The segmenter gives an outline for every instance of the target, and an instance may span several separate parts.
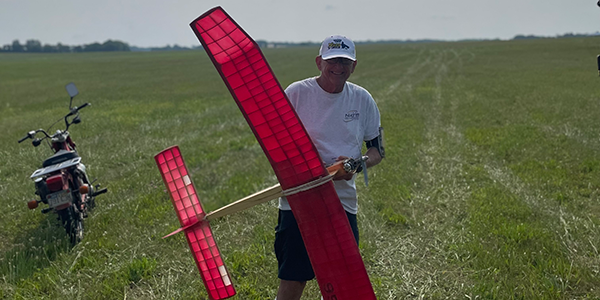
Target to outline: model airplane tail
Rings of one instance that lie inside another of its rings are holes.
[[[155,160],[161,173],[164,182],[167,188],[181,224],[181,231],[184,231],[190,248],[210,298],[216,300],[228,298],[236,294],[229,274],[221,258],[219,250],[216,244],[208,221],[204,220],[205,213],[199,200],[178,147],[174,146],[162,151],[155,156]]]
[[[322,294],[325,299],[376,299],[346,215],[331,180],[322,181],[328,176],[317,151],[258,46],[235,21],[220,8],[216,7],[193,21],[190,25],[212,61],[242,112],[271,164],[292,209],[301,233]]]

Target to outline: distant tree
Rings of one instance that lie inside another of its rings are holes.
[[[52,53],[57,52],[57,47],[49,44],[45,44],[42,49],[43,49],[43,52],[48,53]]]
[[[150,51],[176,51],[189,50],[191,49],[187,47],[183,47],[176,44],[172,45],[174,46],[168,45],[167,45],[163,47],[154,47],[150,48]]]
[[[71,47],[66,45],[61,45],[63,44],[59,43],[57,45],[57,51],[60,52],[71,52]]]
[[[264,40],[257,40],[256,42],[260,48],[266,48],[268,44],[268,42]]]
[[[533,35],[517,35],[512,39],[516,40],[525,39],[536,39],[541,38],[541,37]]]
[[[102,44],[98,43],[94,43],[85,45],[71,46],[60,43],[56,45],[46,44],[42,46],[42,44],[39,40],[29,39],[24,45],[20,44],[19,40],[14,40],[11,44],[7,44],[3,46],[0,46],[0,52],[24,52],[37,53],[41,52],[50,53],[55,53],[59,52],[63,53],[67,52],[81,52],[104,51],[131,51],[131,50],[128,44],[117,40],[108,40]],[[175,46],[179,49],[181,47]]]
[[[11,47],[12,52],[22,52],[24,51],[24,47],[20,44],[18,40],[14,40],[12,44],[12,49]]]
[[[103,51],[103,48],[101,44],[97,43],[94,43],[90,44],[84,45],[83,51],[88,52],[92,52]]]
[[[25,46],[27,52],[42,52],[42,45],[40,41],[31,39],[32,40],[27,40]]]
[[[107,41],[102,44],[102,51],[130,51],[128,44],[118,41],[107,40]]]

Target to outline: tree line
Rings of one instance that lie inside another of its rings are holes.
[[[117,40],[108,40],[101,44],[96,42],[96,43],[74,46],[64,45],[60,43],[55,45],[45,44],[44,45],[38,40],[30,39],[25,42],[25,44],[21,44],[19,40],[15,40],[10,44],[3,45],[0,49],[0,52],[12,52],[21,53],[25,52],[32,53],[53,53],[76,52],[89,52],[112,51],[131,51],[128,44]]]

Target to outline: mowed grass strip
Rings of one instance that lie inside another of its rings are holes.
[[[477,280],[473,293],[484,298],[520,298],[524,299],[541,298],[561,298],[564,294],[581,293],[581,291],[572,291],[570,283],[580,282],[582,278],[593,279],[579,272],[585,272],[585,266],[574,267],[552,231],[546,225],[541,215],[502,188],[491,187],[475,191],[469,200],[469,228],[473,239],[461,248],[471,257],[462,257],[472,269],[479,270],[475,275]]]
[[[592,299],[600,297],[599,215],[600,95],[595,65],[598,38],[391,45],[387,44],[359,45],[359,65],[350,80],[367,88],[378,101],[386,133],[387,157],[379,166],[369,170],[369,188],[359,179],[361,250],[378,299]],[[200,51],[179,52],[0,55],[0,126],[6,133],[0,137],[0,154],[8,159],[0,168],[0,200],[6,214],[0,221],[0,298],[33,299],[74,297],[88,299],[208,299],[183,235],[160,239],[179,225],[152,156],[168,146],[179,144],[205,208],[210,211],[276,183],[276,178],[249,128],[206,55]],[[33,197],[33,184],[27,178],[51,152],[15,141],[29,130],[47,126],[67,112],[68,98],[63,86],[73,80],[81,91],[75,103],[92,102],[82,113],[83,122],[70,130],[91,176],[109,188],[109,193],[98,198],[98,207],[86,221],[85,241],[71,249],[53,216],[27,210],[25,202]],[[234,299],[273,299],[277,290],[276,262],[272,249],[277,212],[275,200],[210,223],[239,293]],[[265,49],[264,51],[282,86],[317,73],[314,58],[317,48]],[[303,299],[319,299],[317,283],[310,282]]]

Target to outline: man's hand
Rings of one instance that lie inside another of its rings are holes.
[[[355,173],[347,173],[346,175],[337,177],[335,180],[345,180],[347,181],[352,179]],[[343,156],[339,156],[336,160],[336,162],[343,161],[347,159],[349,159],[349,157]]]

